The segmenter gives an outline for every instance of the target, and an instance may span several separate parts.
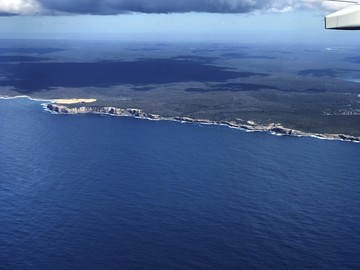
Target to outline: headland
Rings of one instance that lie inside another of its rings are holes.
[[[360,143],[360,137],[343,134],[329,134],[311,133],[284,127],[281,123],[259,124],[252,121],[245,121],[241,119],[236,119],[236,121],[213,121],[206,119],[195,119],[188,117],[182,117],[178,116],[172,117],[165,117],[155,114],[147,113],[140,109],[129,108],[125,109],[112,107],[96,107],[84,106],[71,108],[64,105],[64,103],[58,104],[55,99],[55,102],[44,105],[46,109],[53,113],[60,114],[98,114],[115,116],[126,117],[132,117],[141,119],[154,120],[161,121],[159,120],[174,121],[184,123],[188,123],[210,125],[220,125],[252,132],[267,132],[275,135],[284,136],[307,137],[312,137],[321,139],[338,140]]]

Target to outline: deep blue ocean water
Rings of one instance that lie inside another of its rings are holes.
[[[355,269],[360,267],[360,144],[335,141],[327,141],[309,138],[278,137],[260,133],[248,133],[224,127],[191,125],[172,122],[156,122],[127,118],[93,115],[72,116],[51,114],[43,110],[39,102],[24,100],[0,100],[0,269],[213,269]]]

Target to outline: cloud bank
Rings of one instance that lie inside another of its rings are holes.
[[[37,14],[81,14],[110,15],[135,12],[146,13],[174,13],[197,12],[220,13],[238,13],[261,12],[283,12],[302,9],[335,9],[339,7],[336,3],[327,3],[321,0],[0,0],[0,13],[5,14],[7,13],[12,14],[28,15]]]
[[[26,15],[32,15],[38,13],[42,10],[41,3],[40,3],[35,0],[0,0],[0,16],[9,16],[17,14]]]

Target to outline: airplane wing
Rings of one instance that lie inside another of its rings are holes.
[[[330,14],[325,17],[325,28],[327,29],[342,30],[360,30],[360,5],[359,1],[337,0],[328,0],[326,1],[338,2],[342,2],[351,4],[351,5],[334,13]]]

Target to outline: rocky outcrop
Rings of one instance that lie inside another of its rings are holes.
[[[70,108],[63,105],[53,104],[46,104],[46,108],[51,111],[60,114],[86,114],[90,113],[95,114],[105,114],[119,116],[129,116],[139,118],[150,119],[154,120],[161,119],[160,115],[150,114],[146,113],[141,110],[137,109],[123,109],[112,107],[97,107],[87,106]]]
[[[341,140],[360,143],[360,137],[356,137],[342,134],[315,134],[287,128],[278,123],[272,123],[264,125],[256,123],[252,121],[245,121],[239,119],[235,121],[213,121],[205,119],[195,119],[188,117],[182,117],[178,116],[174,117],[162,117],[156,114],[150,114],[138,109],[124,109],[112,107],[84,106],[70,108],[66,106],[52,103],[46,105],[46,108],[50,111],[59,114],[86,114],[90,113],[95,114],[104,114],[118,116],[134,117],[136,118],[154,120],[168,120],[177,121],[185,123],[210,124],[211,125],[224,125],[233,128],[237,128],[249,131],[256,131],[269,132],[276,135],[289,136],[310,136],[325,139]]]
[[[359,137],[349,136],[341,134],[339,135],[338,135],[340,139],[347,141],[358,142],[360,142],[360,138]]]

